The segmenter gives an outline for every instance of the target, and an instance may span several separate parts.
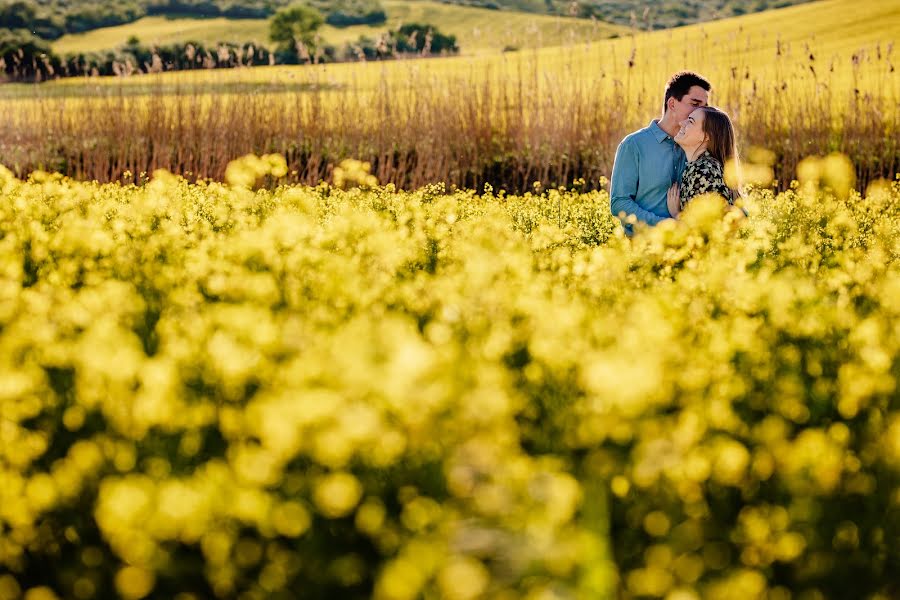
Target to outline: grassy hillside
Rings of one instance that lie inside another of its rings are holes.
[[[810,52],[818,60],[820,69],[828,70],[828,60],[839,59],[842,69],[855,51],[865,48],[885,54],[900,27],[900,2],[883,2],[879,0],[821,0],[816,2],[668,30],[642,33],[597,41],[574,52],[570,49],[549,47],[515,60],[539,63],[542,70],[549,71],[562,63],[582,74],[619,78],[630,76],[646,80],[676,68],[693,68],[709,73],[729,73],[732,68],[743,67],[760,76],[788,67],[805,71]],[[263,67],[210,74],[215,82],[272,82],[281,79],[318,79],[326,72],[329,80],[363,87],[380,82],[386,77],[403,81],[414,64],[403,62],[375,66],[363,64],[341,64],[313,67]],[[526,23],[535,16],[450,6],[435,3],[388,0],[394,15],[406,8],[413,19],[428,19],[420,11],[427,8],[453,16],[472,15],[462,26],[446,25],[448,31],[461,36],[465,30],[471,32],[468,41],[488,39],[493,31],[515,31],[511,19],[520,18]],[[485,56],[449,58],[428,62],[428,72],[435,76],[449,76],[506,65],[510,59]],[[139,32],[132,31],[123,36],[113,36],[114,27],[103,31],[109,38],[96,44],[72,45],[68,49],[98,48]],[[562,21],[553,17],[544,17],[532,22],[543,26],[542,34],[565,22],[585,26],[582,20]],[[162,74],[163,81],[192,81],[205,78],[202,74],[183,72]],[[343,29],[343,36],[325,37],[338,42],[375,30],[366,26]],[[493,18],[487,22],[493,26],[476,34],[477,21],[473,16],[486,13]],[[51,87],[80,87],[80,81],[61,80],[45,84],[43,94]],[[6,86],[0,96],[19,96],[19,86]],[[125,85],[144,85],[140,79],[125,80]],[[208,31],[218,21],[200,21]],[[166,38],[158,33],[160,43],[184,38]],[[262,26],[258,31],[258,39],[263,39],[264,30]],[[169,21],[170,28],[184,20]],[[59,43],[68,43],[76,39],[67,37]],[[237,35],[253,36],[249,30]],[[146,34],[141,41],[154,41]],[[166,29],[157,23],[160,33]],[[243,23],[250,28],[252,20]],[[900,69],[892,77],[900,76]]]
[[[507,47],[526,48],[558,45],[572,41],[596,40],[627,32],[627,28],[594,20],[493,10],[414,0],[387,0],[383,2],[388,18],[385,24],[377,26],[362,25],[340,28],[325,25],[319,32],[327,43],[338,45],[356,40],[361,36],[374,37],[405,22],[423,22],[436,24],[443,32],[455,35],[465,55]],[[251,41],[264,44],[268,42],[268,21],[263,19],[191,18],[174,18],[152,16],[124,25],[64,36],[53,44],[54,51],[65,54],[109,49],[125,43],[133,35],[145,43],[164,44],[191,40],[207,43],[226,41],[242,42]]]
[[[222,17],[210,18],[170,18],[162,16],[148,16],[128,24],[98,29],[85,33],[65,35],[52,45],[54,51],[61,54],[88,52],[111,49],[123,44],[133,36],[145,43],[154,43],[165,44],[188,40],[212,43],[220,41],[266,41],[268,32],[266,19],[231,19]]]
[[[582,0],[574,2],[570,0],[444,0],[449,3],[471,6],[480,6],[547,14],[556,14],[585,17],[594,17],[604,21],[647,30],[669,28],[775,9],[811,1],[807,0],[615,0]]]
[[[96,29],[129,23],[148,15],[202,15],[208,17],[246,18],[266,18],[282,7],[290,4],[295,0],[118,0],[114,2],[94,0],[0,0],[0,28],[25,29],[44,39],[54,40],[67,33],[79,33]],[[320,8],[327,18],[364,17],[378,11],[376,0],[310,0],[316,3],[323,2],[327,4]],[[366,19],[357,22],[374,22]]]

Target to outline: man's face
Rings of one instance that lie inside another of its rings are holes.
[[[668,100],[667,107],[674,117],[673,121],[678,124],[687,119],[690,114],[697,108],[708,106],[709,93],[700,86],[695,85],[691,87],[680,101],[673,97]]]

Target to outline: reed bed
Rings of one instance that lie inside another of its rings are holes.
[[[845,41],[784,40],[758,27],[728,31],[693,27],[681,31],[489,57],[403,61],[391,63],[240,69],[228,72],[174,73],[119,79],[66,81],[36,86],[6,86],[0,93],[0,161],[21,176],[35,169],[58,171],[82,179],[105,181],[135,179],[162,167],[192,179],[221,179],[229,160],[248,153],[276,152],[288,158],[290,182],[313,184],[330,178],[335,164],[350,156],[370,162],[379,181],[410,190],[436,181],[463,188],[491,187],[512,190],[575,185],[596,189],[611,172],[615,148],[623,136],[659,115],[664,82],[675,69],[693,68],[709,76],[714,86],[712,101],[734,116],[743,155],[756,160],[755,148],[767,148],[776,187],[787,188],[802,157],[842,152],[856,165],[859,188],[878,178],[892,178],[900,169],[898,114],[900,85],[893,45],[850,33]]]

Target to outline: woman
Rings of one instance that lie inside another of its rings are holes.
[[[723,197],[731,206],[735,201],[735,193],[724,181],[724,166],[731,160],[736,160],[735,136],[732,124],[727,114],[715,107],[700,107],[693,111],[688,118],[680,123],[681,128],[673,139],[685,151],[687,163],[683,173],[680,188],[677,183],[670,188],[667,199],[669,211],[676,218],[688,202],[697,196],[708,193],[716,193]]]

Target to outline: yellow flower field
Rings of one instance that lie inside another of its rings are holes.
[[[505,54],[377,63],[259,68],[0,86],[0,285],[0,600],[105,599],[440,599],[894,600],[900,593],[900,270],[900,77],[893,37],[900,26],[900,3],[874,0],[824,0],[698,26]],[[621,136],[658,116],[665,79],[683,67],[699,70],[713,81],[712,102],[731,113],[738,131],[746,193],[734,212],[712,197],[693,200],[683,215],[628,239],[609,210],[608,178]]]
[[[0,598],[552,598],[894,598],[900,531],[900,181],[876,181],[863,196],[841,185],[840,160],[806,162],[801,181],[779,195],[763,189],[745,197],[746,218],[709,199],[691,203],[682,219],[627,239],[609,211],[607,192],[552,189],[514,196],[492,190],[451,192],[439,184],[404,193],[372,183],[364,163],[342,164],[342,190],[325,183],[312,187],[277,185],[288,170],[283,157],[273,155],[231,163],[228,183],[191,183],[162,170],[130,184],[83,183],[41,171],[22,181],[0,170]]]

